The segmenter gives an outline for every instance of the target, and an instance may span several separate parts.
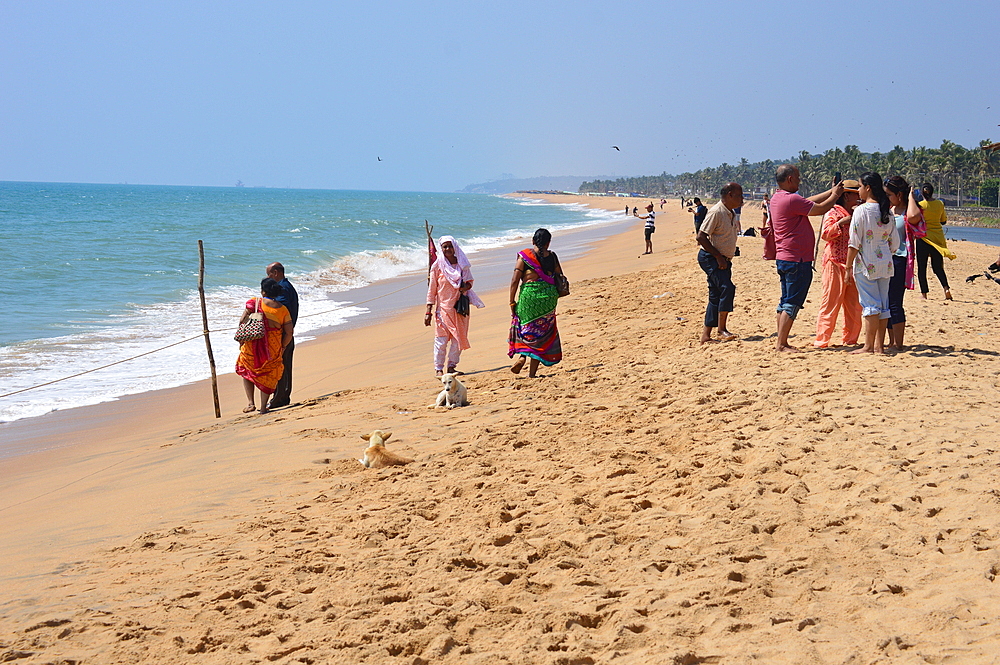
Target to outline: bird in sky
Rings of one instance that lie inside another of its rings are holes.
[[[614,149],[618,151],[620,151],[620,148],[618,146],[614,145],[615,146],[610,146]]]
[[[380,157],[378,156],[377,155],[377,159],[380,163],[382,161]]]

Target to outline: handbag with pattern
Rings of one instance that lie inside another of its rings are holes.
[[[260,310],[261,304],[261,300],[259,297],[256,301],[255,312],[251,313],[248,319],[238,327],[234,340],[240,343],[259,339],[265,336],[265,324],[263,319],[264,315]]]

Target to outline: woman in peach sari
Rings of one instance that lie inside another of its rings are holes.
[[[241,325],[255,312],[264,313],[265,335],[259,339],[242,342],[236,366],[236,373],[242,377],[249,404],[244,408],[243,413],[249,413],[256,410],[254,395],[255,386],[261,393],[261,402],[260,413],[268,413],[267,404],[268,396],[272,394],[284,370],[282,357],[285,347],[291,342],[293,335],[293,326],[290,314],[286,307],[273,299],[281,294],[283,288],[272,278],[264,278],[261,283],[261,298],[252,298],[246,302],[246,308],[240,320]]]

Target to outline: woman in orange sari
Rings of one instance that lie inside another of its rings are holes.
[[[272,278],[264,278],[261,283],[261,298],[252,298],[246,302],[246,308],[240,320],[241,325],[248,320],[251,314],[258,312],[264,313],[265,335],[259,339],[242,342],[235,372],[242,377],[249,404],[244,408],[243,413],[249,413],[255,410],[254,387],[258,388],[261,393],[261,405],[259,413],[268,413],[267,404],[268,396],[272,394],[284,370],[282,357],[285,347],[291,342],[293,335],[293,326],[290,314],[286,307],[273,299],[281,294],[283,288]]]

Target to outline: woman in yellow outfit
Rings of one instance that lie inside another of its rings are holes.
[[[944,269],[943,257],[953,260],[957,256],[948,249],[942,226],[948,222],[943,202],[933,198],[934,188],[930,183],[924,183],[921,188],[923,200],[918,203],[922,209],[927,231],[926,237],[916,239],[917,274],[922,297],[926,300],[929,289],[927,279],[927,261],[930,257],[932,269],[944,290],[945,300],[952,300],[952,296]]]

